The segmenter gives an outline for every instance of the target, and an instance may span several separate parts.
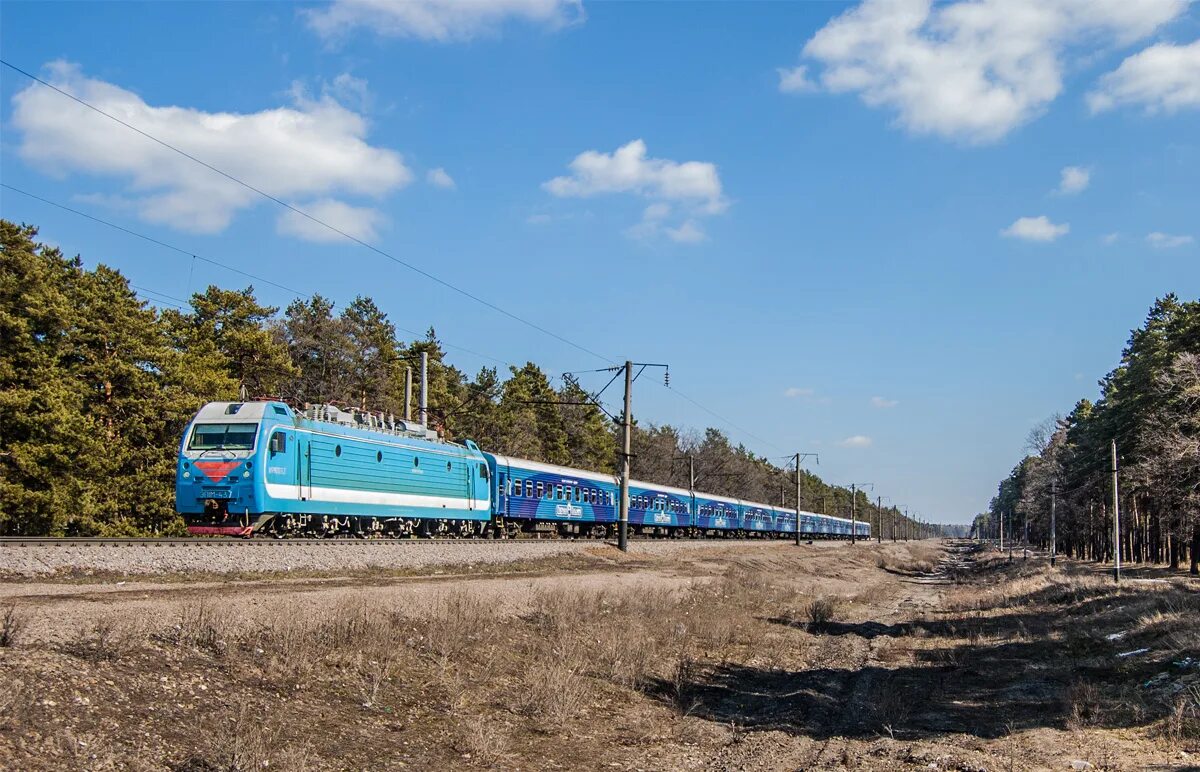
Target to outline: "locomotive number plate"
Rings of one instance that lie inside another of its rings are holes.
[[[203,495],[205,498],[222,499],[232,498],[232,493],[230,489],[203,489]]]

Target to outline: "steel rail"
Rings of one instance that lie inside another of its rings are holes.
[[[229,537],[0,537],[0,547],[22,548],[40,546],[73,547],[109,546],[113,547],[147,545],[161,547],[226,546],[275,546],[323,544],[336,545],[414,546],[421,545],[476,545],[502,547],[511,544],[560,544],[567,543],[603,545],[616,545],[615,539],[529,536],[503,539],[405,537],[401,538],[309,537],[293,537],[278,539],[266,537],[245,538]],[[735,541],[770,543],[779,539],[761,538],[714,537],[710,538],[631,536],[630,541],[663,542],[686,542],[690,543]]]
[[[439,538],[360,538],[346,537],[324,538],[251,538],[219,537],[214,538],[196,537],[0,537],[0,547],[21,547],[44,546],[72,547],[89,546],[130,546],[145,545],[161,547],[222,546],[274,546],[323,544],[401,546],[430,544],[443,545],[464,545],[468,544],[500,546],[513,543],[563,543],[567,542],[605,544],[605,539],[535,538],[501,539]]]

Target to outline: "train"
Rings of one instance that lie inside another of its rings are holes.
[[[387,415],[329,405],[307,405],[300,411],[279,400],[206,403],[186,426],[178,451],[175,493],[176,508],[192,535],[296,537],[414,537],[513,538],[528,535],[598,538],[613,537],[618,523],[620,480],[615,476],[485,452],[469,439],[461,443],[445,440],[425,425]],[[634,535],[669,537],[786,537],[798,532],[807,539],[871,537],[869,523],[630,479],[628,529]]]

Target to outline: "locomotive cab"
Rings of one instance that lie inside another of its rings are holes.
[[[281,419],[291,423],[291,409],[281,403],[261,402],[217,402],[205,405],[190,424],[181,442],[178,461],[176,493],[176,508],[187,520],[189,533],[199,534],[248,536],[252,532],[256,495],[254,469],[265,445],[279,442],[274,436],[267,440],[265,425]]]

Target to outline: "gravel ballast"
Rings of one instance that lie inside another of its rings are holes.
[[[410,570],[436,566],[498,564],[535,560],[616,548],[595,542],[565,540],[437,543],[399,543],[383,541],[296,541],[253,543],[231,542],[163,545],[147,544],[66,545],[45,544],[0,546],[0,576],[39,578],[96,574],[109,575],[223,574],[297,571],[331,573],[384,569]],[[681,550],[710,547],[723,542],[690,541],[630,543],[630,553],[665,555]],[[758,540],[744,544],[778,543]]]

